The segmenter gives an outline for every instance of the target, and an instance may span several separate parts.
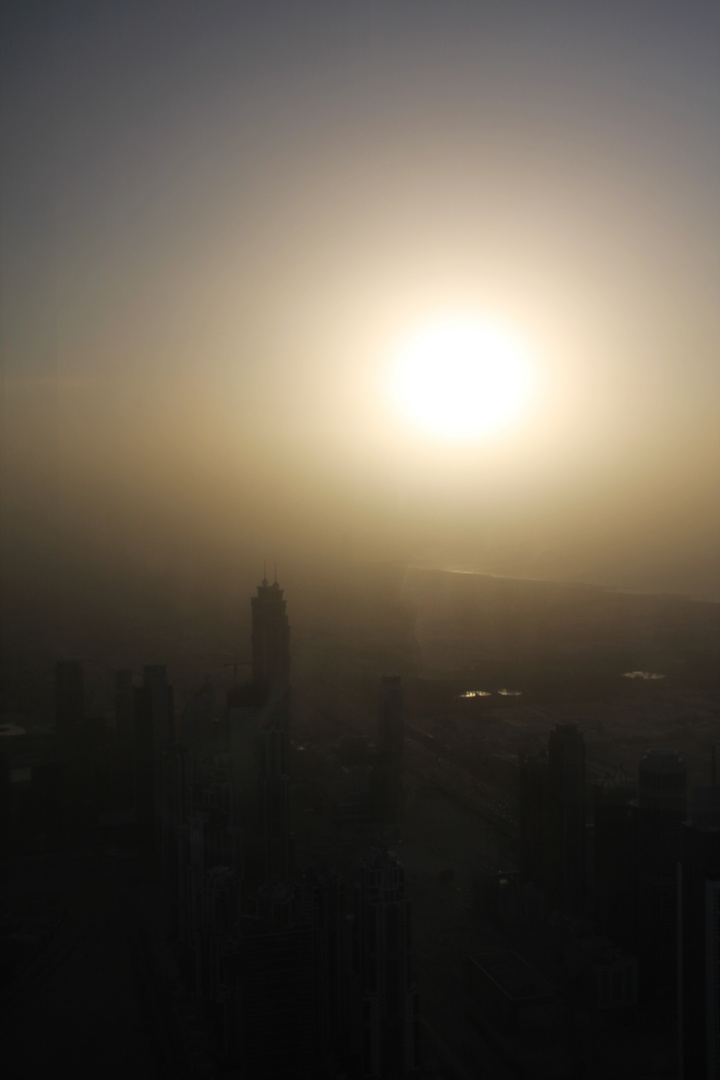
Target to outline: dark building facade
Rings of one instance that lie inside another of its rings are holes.
[[[5,857],[11,849],[12,831],[12,805],[11,798],[12,754],[0,744],[0,857]]]
[[[594,807],[595,921],[597,932],[631,951],[635,951],[637,938],[638,832],[636,789],[625,774],[621,772],[596,784],[594,791]]]
[[[317,867],[304,876],[304,885],[307,890],[313,930],[314,954],[314,1017],[316,1056],[319,1062],[335,1061],[342,1056],[342,1037],[346,1008],[346,995],[344,953],[344,938],[346,919],[344,882],[338,873],[329,867]]]
[[[257,589],[257,596],[251,598],[251,616],[252,680],[255,685],[270,689],[274,698],[284,699],[289,691],[290,661],[290,629],[283,592],[277,581],[270,585],[265,577]]]
[[[135,792],[139,849],[144,862],[160,870],[163,839],[163,753],[174,743],[174,716],[172,687],[168,684],[165,667],[157,665],[144,667],[143,685],[133,690],[134,730]]]
[[[265,881],[286,879],[292,873],[292,857],[288,810],[288,780],[286,768],[286,737],[283,729],[275,727],[262,731],[254,738],[257,757],[257,827],[261,854],[261,877]]]
[[[674,1000],[676,989],[677,893],[677,866],[680,855],[681,827],[687,813],[687,779],[684,761],[672,750],[654,749],[646,752],[640,763],[638,774],[638,942],[641,984],[645,997],[667,1002]]]
[[[116,738],[121,746],[131,745],[133,736],[133,704],[134,700],[133,673],[129,670],[120,670],[115,672],[114,699],[114,711]]]
[[[519,785],[518,800],[519,822],[519,868],[523,882],[545,886],[547,874],[547,812],[548,770],[547,755],[543,757],[521,757],[519,761]]]
[[[81,663],[74,661],[61,661],[56,665],[55,676],[55,705],[56,727],[60,744],[63,749],[68,750],[77,742],[84,718],[85,704],[84,675]]]
[[[720,1074],[720,823],[717,812],[720,807],[720,788],[711,789],[717,810],[712,816],[698,812],[692,814],[692,820],[682,824],[678,890],[678,1019],[681,1080],[715,1080]]]
[[[378,698],[378,737],[377,794],[378,812],[381,819],[395,821],[402,815],[404,718],[402,678],[398,675],[387,675],[380,678]]]
[[[359,1078],[385,1078],[395,1080],[415,1075],[418,1067],[418,998],[411,971],[411,902],[404,896],[404,872],[394,855],[377,847],[362,865],[360,883],[355,887],[350,978],[348,1044],[351,1049],[353,1074]]]
[[[551,903],[566,914],[578,915],[583,913],[585,906],[585,748],[583,735],[575,723],[563,722],[555,725],[550,735],[548,745],[547,809],[548,861],[548,890]]]
[[[547,753],[536,757],[520,757],[518,801],[519,817],[519,858],[521,877],[525,883],[532,883],[541,887],[548,905],[568,915],[581,915],[585,909],[586,844],[585,767],[584,737],[574,722],[557,723],[549,735]]]
[[[244,1076],[283,1080],[288,1077],[319,1076],[315,1048],[314,1003],[315,976],[312,920],[296,885],[275,886],[270,895],[258,897],[257,913],[240,917],[232,935],[224,943],[220,958],[220,995],[224,1052]]]

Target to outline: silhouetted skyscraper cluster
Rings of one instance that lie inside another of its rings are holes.
[[[586,974],[599,962],[605,971],[597,985],[603,999],[603,979],[608,980],[607,1005],[627,1005],[636,1002],[638,990],[633,991],[632,956],[637,956],[640,1000],[671,1011],[677,1003],[681,1066],[683,1080],[718,1077],[720,1067],[720,787],[692,790],[689,812],[686,765],[677,753],[668,749],[648,749],[639,763],[636,784],[621,770],[594,784],[594,863],[590,874],[584,857],[586,820],[583,737],[575,725],[556,725],[550,736],[547,755],[520,760],[519,818],[520,828],[520,867],[523,880],[540,887],[549,906],[568,916],[591,916],[597,938],[578,940],[576,954],[583,954]],[[592,892],[585,894],[585,880],[593,881]]]
[[[189,982],[197,1001],[216,1024],[220,1054],[247,1076],[334,1076],[339,1063],[355,1077],[407,1077],[417,1070],[417,998],[410,967],[410,905],[404,894],[403,869],[387,850],[375,850],[361,870],[361,881],[348,906],[343,881],[330,866],[298,872],[290,827],[287,755],[290,714],[289,625],[281,587],[264,580],[252,602],[252,682],[229,691],[225,716],[214,720],[212,691],[205,687],[176,726],[172,693],[163,668],[145,668],[143,685],[133,691],[133,730],[138,840],[149,864],[161,876]],[[395,820],[401,807],[402,689],[399,676],[381,681],[377,762],[381,817]],[[125,730],[129,684],[126,674],[117,674],[116,705],[119,732]]]
[[[403,868],[387,848],[377,843],[359,866],[359,881],[350,888],[330,864],[298,869],[291,823],[289,763],[291,716],[289,625],[283,590],[264,579],[252,601],[252,679],[230,691],[223,709],[208,681],[176,717],[173,690],[163,665],[146,666],[139,687],[128,670],[115,673],[115,753],[107,755],[106,723],[85,716],[84,676],[79,661],[62,662],[56,669],[57,751],[34,766],[33,791],[16,786],[11,803],[7,757],[1,773],[1,817],[43,837],[45,852],[60,848],[67,815],[81,823],[92,805],[102,818],[133,826],[142,869],[164,887],[170,934],[179,947],[185,979],[201,1011],[214,1024],[219,1055],[231,1070],[260,1077],[405,1078],[418,1073],[418,997],[411,965],[411,906],[405,893]],[[536,1030],[560,1031],[561,997],[509,944],[517,928],[546,944],[585,1006],[598,1014],[650,1004],[668,1019],[677,1007],[681,1079],[718,1077],[720,1066],[720,788],[695,789],[688,808],[687,771],[681,756],[666,748],[646,751],[632,780],[621,769],[588,785],[584,736],[576,722],[554,724],[542,754],[519,760],[519,872],[486,874],[481,906],[493,911],[507,940],[469,957],[469,991],[482,1006],[484,1021],[502,1025],[506,1043]],[[378,681],[376,745],[364,734],[343,732],[324,760],[335,787],[334,820],[340,827],[401,821],[403,813],[404,706],[402,677],[387,674]],[[113,794],[131,774],[134,816],[114,813]]]

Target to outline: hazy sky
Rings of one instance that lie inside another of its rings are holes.
[[[2,227],[3,493],[6,566],[48,564],[48,553],[80,552],[107,564],[230,561],[340,552],[445,557],[504,572],[676,589],[720,599],[720,6],[716,0],[467,0],[226,2],[71,2],[6,4],[2,27]],[[404,430],[387,399],[385,376],[392,342],[428,317],[472,307],[521,333],[536,357],[538,395],[523,424],[471,447],[442,447]]]

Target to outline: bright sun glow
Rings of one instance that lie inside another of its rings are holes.
[[[532,387],[531,371],[527,351],[521,342],[505,330],[475,320],[461,319],[432,323],[404,340],[397,352],[392,374],[393,395],[402,412],[416,425],[428,433],[447,439],[464,440],[493,433],[510,425],[526,408]]]

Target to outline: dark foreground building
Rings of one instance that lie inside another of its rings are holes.
[[[289,688],[290,664],[290,630],[283,590],[277,581],[270,585],[265,577],[257,589],[257,595],[251,599],[252,630],[251,635],[252,659],[252,678],[254,686],[266,688],[276,697],[283,698],[287,695]]]
[[[352,1055],[353,1075],[363,1078],[379,1077],[396,1080],[414,1075],[418,1067],[418,995],[413,981],[410,963],[411,930],[410,901],[404,896],[404,870],[393,855],[378,846],[362,865],[360,883],[355,887],[350,980],[348,1040]]]
[[[678,1019],[681,1080],[716,1080],[720,1073],[720,813],[720,788],[705,789],[710,798],[705,800],[706,807],[693,807],[692,820],[683,824],[681,831],[681,859],[678,871]]]
[[[550,906],[565,914],[575,916],[583,914],[585,906],[585,750],[583,734],[574,722],[563,722],[555,725],[549,736],[547,754],[537,758],[520,758],[519,782],[520,868],[524,880],[540,885]]]
[[[595,785],[594,794],[595,841],[594,848],[595,878],[595,922],[598,933],[606,936],[626,949],[634,951],[637,940],[637,879],[638,845],[636,789],[624,772],[620,771],[615,776],[606,778]]]
[[[219,996],[223,1055],[239,1069],[240,1075],[276,1080],[317,1075],[315,1016],[315,979],[313,929],[310,912],[302,891],[292,882],[274,887],[259,898],[257,914],[241,917],[221,946],[219,961]]]
[[[677,866],[680,855],[681,826],[686,817],[687,799],[687,777],[684,762],[673,750],[653,749],[646,752],[640,763],[638,775],[638,945],[641,985],[645,999],[670,1003],[675,1000],[677,976]]]
[[[548,883],[550,900],[559,910],[570,915],[582,915],[585,905],[585,748],[583,735],[575,723],[563,722],[555,725],[549,737],[548,748],[547,824],[548,834]]]
[[[402,680],[400,675],[387,675],[380,678],[378,697],[378,773],[377,777],[378,795],[377,812],[382,821],[398,821],[402,813],[404,720]]]
[[[85,703],[84,676],[81,664],[75,661],[61,661],[56,665],[55,676],[55,704],[56,726],[60,747],[66,751],[75,745],[79,736],[84,717]]]

